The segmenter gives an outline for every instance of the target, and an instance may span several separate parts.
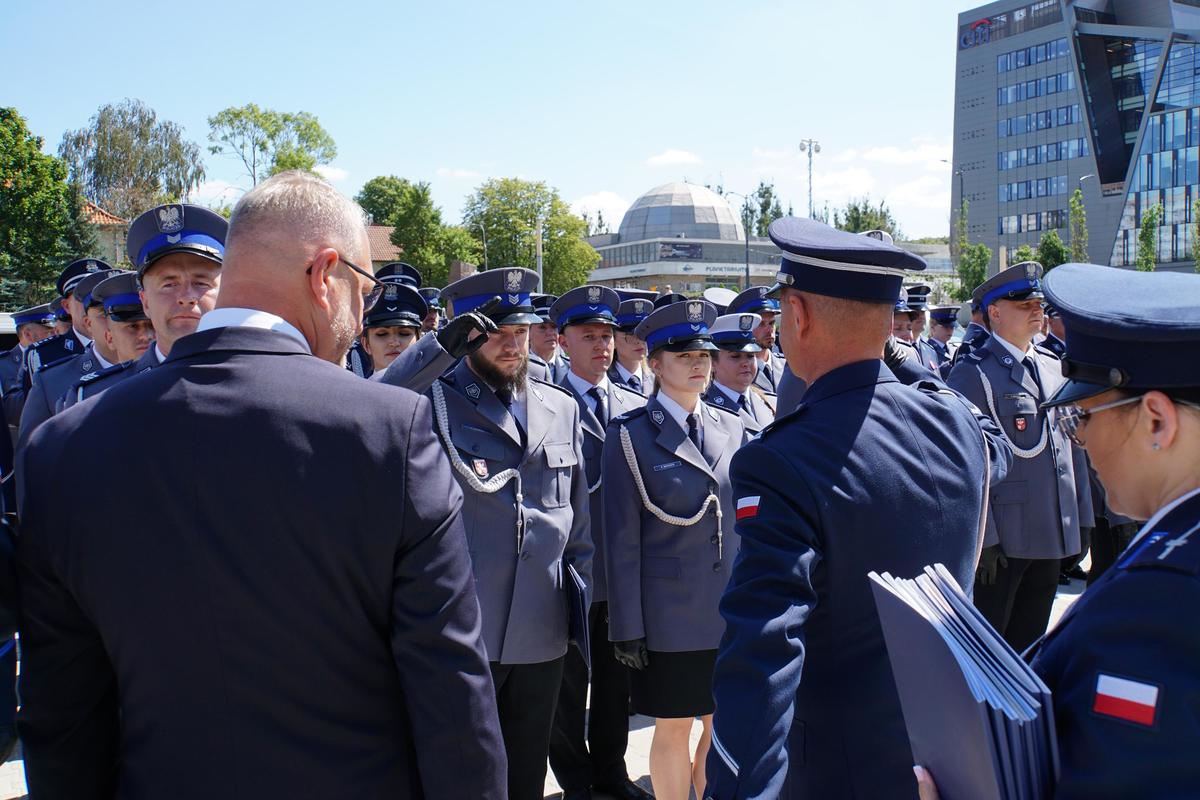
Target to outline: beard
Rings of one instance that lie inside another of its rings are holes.
[[[478,352],[467,356],[469,367],[495,391],[506,391],[510,393],[516,393],[524,390],[528,371],[528,359],[522,360],[519,367],[511,373],[506,372],[487,359],[480,357]]]

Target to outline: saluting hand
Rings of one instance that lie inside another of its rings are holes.
[[[648,651],[645,638],[613,643],[615,660],[631,669],[644,670],[649,664]]]
[[[437,335],[437,341],[451,356],[457,359],[468,355],[476,350],[486,342],[490,333],[495,333],[499,327],[487,316],[500,305],[501,298],[498,295],[474,311],[454,316]]]

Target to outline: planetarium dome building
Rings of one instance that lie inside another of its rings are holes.
[[[688,238],[714,240],[744,241],[743,223],[724,198],[705,186],[678,182],[665,184],[651,189],[639,197],[624,215],[618,233],[621,241],[640,241],[658,238]]]

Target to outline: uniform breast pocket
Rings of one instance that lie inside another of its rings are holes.
[[[1038,425],[1038,407],[1037,400],[1029,395],[1023,394],[1018,396],[1007,396],[999,401],[997,409],[1001,417],[1006,432],[1014,436],[1016,441],[1023,442],[1027,439],[1037,440],[1040,436],[1040,429]]]
[[[545,455],[545,465],[542,498],[543,505],[548,508],[568,506],[571,499],[571,484],[574,470],[578,467],[578,459],[571,443],[546,443],[543,447]]]

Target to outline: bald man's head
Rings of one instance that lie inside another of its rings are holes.
[[[232,214],[227,239],[219,307],[250,307],[279,315],[300,329],[317,356],[338,363],[360,332],[364,295],[372,283],[346,265],[352,264],[370,272],[371,262],[365,215],[359,207],[319,177],[303,171],[287,171],[260,183],[240,200]]]

